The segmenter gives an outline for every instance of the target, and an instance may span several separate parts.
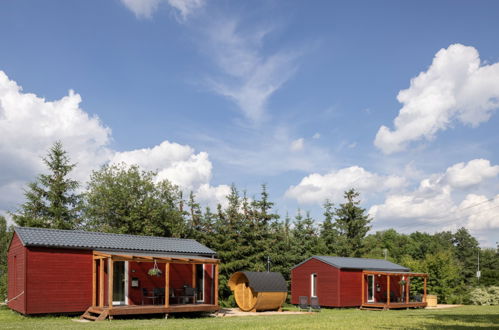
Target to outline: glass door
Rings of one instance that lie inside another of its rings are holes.
[[[196,269],[196,280],[197,296],[196,298],[197,302],[204,302],[204,284],[205,280],[204,269],[204,265],[202,264],[197,264],[195,265]]]
[[[113,270],[113,305],[126,305],[127,287],[127,266],[125,261],[116,261],[112,264],[114,265]]]
[[[374,275],[368,275],[367,278],[367,302],[374,302]]]

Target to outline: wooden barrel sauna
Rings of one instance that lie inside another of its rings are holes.
[[[287,284],[282,274],[274,272],[235,272],[230,278],[228,284],[230,288],[234,293],[235,299],[238,306],[243,312],[250,312],[270,310],[281,310],[282,305],[285,301],[287,296]]]

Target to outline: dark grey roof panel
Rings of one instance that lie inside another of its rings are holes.
[[[55,247],[64,248],[87,249],[105,249],[128,250],[182,253],[210,255],[215,255],[214,251],[194,240],[190,239],[167,238],[161,237],[129,235],[95,232],[76,230],[62,230],[26,227],[16,227],[15,231],[18,235],[25,246]]]
[[[367,270],[390,271],[395,271],[406,272],[410,270],[410,269],[402,266],[383,259],[357,258],[342,257],[326,256],[314,256],[293,267],[295,268],[307,261],[314,258],[328,264],[340,269],[358,269]]]
[[[133,250],[95,250],[95,252],[103,253],[115,256],[124,255],[130,255],[136,257],[145,257],[168,258],[184,258],[193,260],[200,259],[211,259],[206,256],[187,254],[168,253],[148,252]]]
[[[242,272],[247,278],[250,286],[254,292],[287,292],[287,284],[284,278],[281,273],[273,272]]]

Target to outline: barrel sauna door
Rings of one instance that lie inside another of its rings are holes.
[[[257,297],[256,296],[250,287],[247,281],[242,281],[237,284],[237,288],[235,291],[235,297],[236,301],[240,308],[244,311],[248,311],[254,308],[256,301]]]

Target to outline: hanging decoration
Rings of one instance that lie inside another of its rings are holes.
[[[153,276],[161,276],[162,273],[157,264],[156,260],[154,260],[154,264],[153,268],[149,269],[148,274],[148,275]]]

